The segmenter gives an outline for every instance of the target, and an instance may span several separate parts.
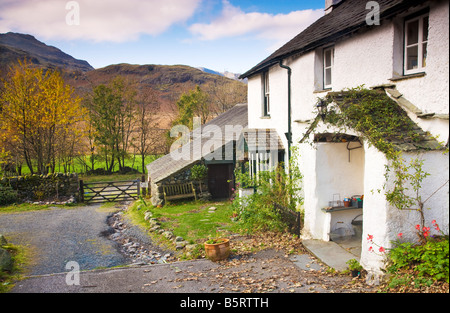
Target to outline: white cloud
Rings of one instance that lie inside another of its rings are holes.
[[[253,35],[259,38],[280,42],[284,42],[290,39],[299,33],[323,15],[324,13],[322,9],[314,10],[303,10],[290,12],[289,14],[272,14],[255,12],[245,13],[238,7],[232,6],[227,0],[223,0],[223,8],[221,16],[208,24],[203,24],[199,23],[191,25],[189,29],[199,40],[214,40],[226,37],[232,37],[246,35]]]
[[[79,0],[75,1],[57,0],[3,0],[0,4],[0,32],[11,31],[34,34],[46,39],[65,39],[69,40],[78,39],[97,41],[122,42],[137,39],[140,34],[159,35],[165,31],[174,24],[183,22],[193,15],[201,0],[111,0]],[[73,6],[66,7],[67,2],[75,2],[79,7],[79,25],[70,25],[66,22],[66,18],[73,21],[71,14],[76,14]]]

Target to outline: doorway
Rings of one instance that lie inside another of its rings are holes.
[[[234,183],[233,176],[233,164],[208,164],[208,187],[210,192],[213,199],[230,199],[232,192],[231,188],[232,188]]]

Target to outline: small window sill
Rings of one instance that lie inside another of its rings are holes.
[[[426,74],[425,72],[421,72],[421,73],[410,74],[397,77],[390,78],[389,80],[392,81],[399,81],[408,79],[417,78],[423,77],[427,75]]]
[[[318,93],[322,93],[332,91],[332,88],[324,88],[326,89],[318,90],[313,91],[314,94]]]
[[[271,119],[271,116],[269,115],[265,116],[261,116],[260,119]]]

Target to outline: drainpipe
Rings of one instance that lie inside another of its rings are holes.
[[[286,135],[288,142],[288,160],[292,159],[291,158],[291,146],[292,142],[291,121],[291,77],[292,71],[290,67],[282,64],[283,60],[279,60],[279,65],[280,67],[288,70],[288,131]]]

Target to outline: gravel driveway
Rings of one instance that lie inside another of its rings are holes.
[[[126,264],[129,260],[117,250],[118,244],[102,235],[109,232],[109,227],[106,222],[108,216],[112,213],[112,209],[105,209],[97,205],[69,208],[54,208],[47,210],[7,214],[0,214],[0,231],[10,243],[29,246],[32,256],[32,262],[29,266],[27,275],[40,275],[67,272],[66,265],[69,261],[77,261],[81,270],[89,270],[100,267],[109,267]]]
[[[107,222],[110,217],[122,208],[105,209],[98,205],[70,208],[56,208],[40,211],[6,214],[0,214],[0,232],[13,244],[30,246],[33,261],[26,275],[32,276],[18,283],[11,292],[26,293],[72,292],[107,293],[137,292],[176,293],[229,293],[264,292],[287,293],[325,293],[332,292],[349,293],[371,292],[363,284],[349,285],[350,277],[328,275],[323,267],[314,258],[307,254],[287,256],[283,251],[269,250],[242,256],[235,256],[226,261],[215,263],[205,259],[152,265],[126,267],[109,269],[110,267],[133,264],[132,259],[119,252],[121,247],[117,242],[108,238],[113,230]],[[66,264],[71,261],[78,262],[81,272],[80,285],[67,285],[65,276],[72,268],[66,269]],[[97,269],[101,267],[108,269]]]

